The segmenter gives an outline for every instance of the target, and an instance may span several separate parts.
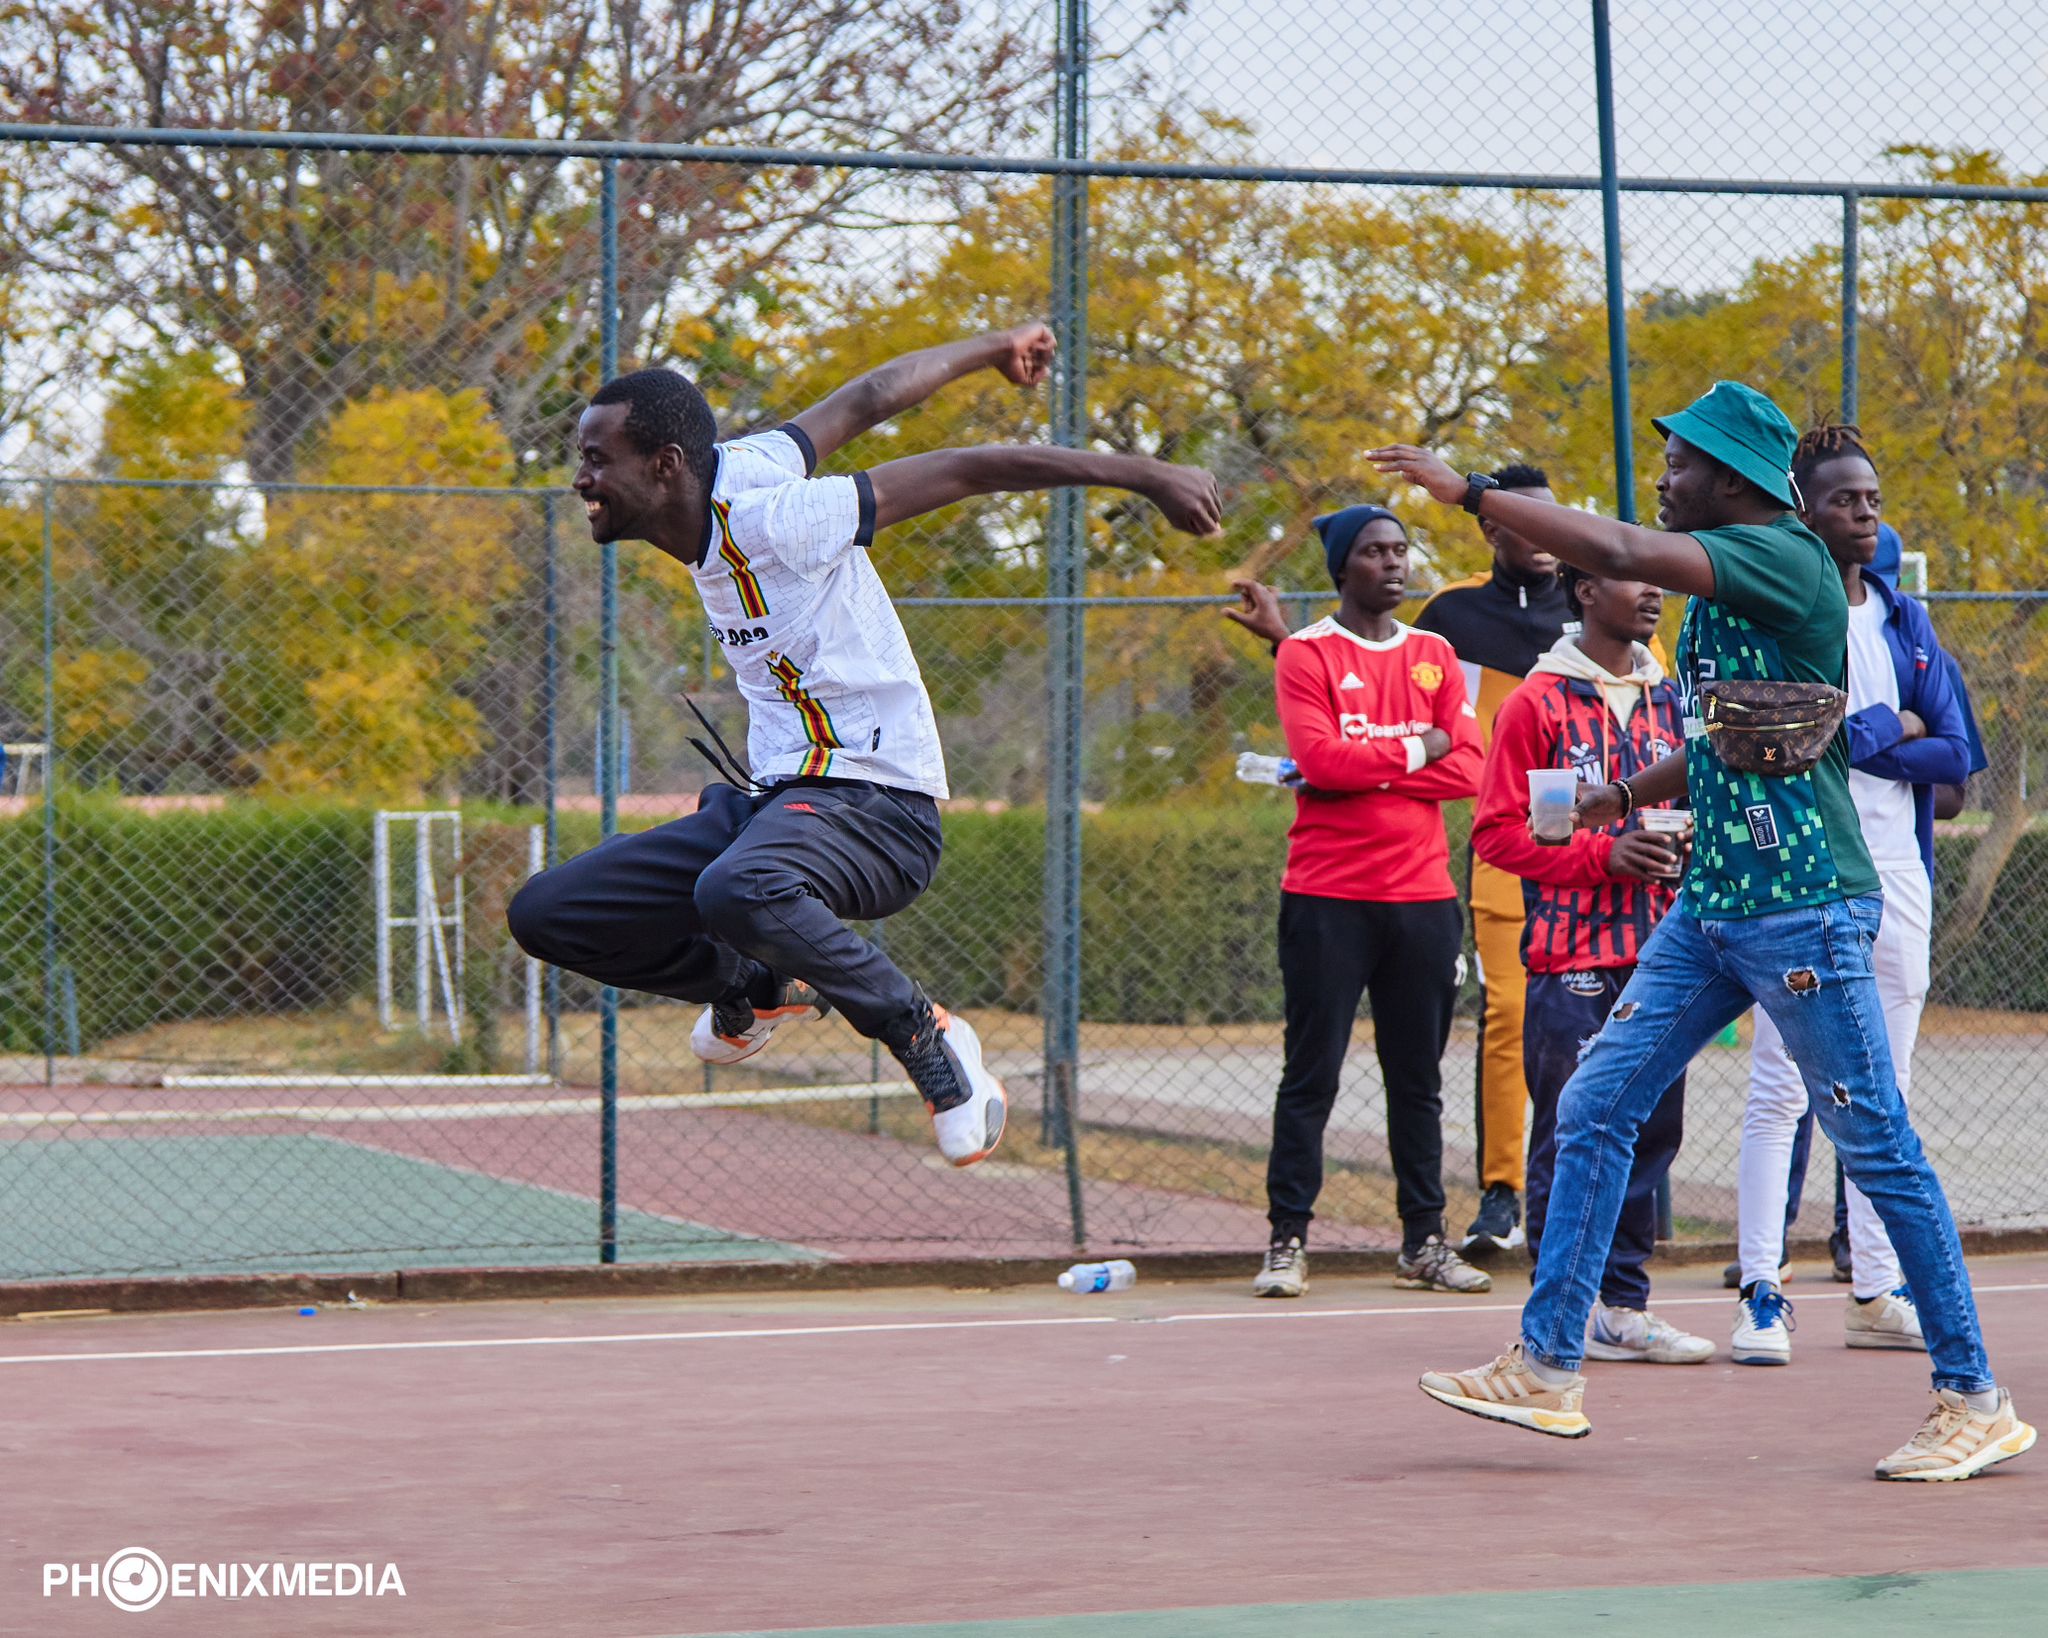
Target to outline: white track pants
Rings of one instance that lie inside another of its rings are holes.
[[[1810,1094],[1770,1020],[1760,1007],[1754,1013],[1755,1037],[1739,1167],[1738,1230],[1743,1283],[1778,1277],[1789,1185],[1790,1159],[1798,1122],[1807,1109]],[[1924,869],[1880,871],[1884,910],[1872,961],[1901,1097],[1909,1095],[1912,1058],[1930,980],[1931,885]],[[1864,1299],[1887,1293],[1903,1283],[1900,1267],[1880,1219],[1864,1194],[1851,1182],[1846,1188],[1855,1295]],[[1821,1087],[1810,1095],[1827,1096]]]

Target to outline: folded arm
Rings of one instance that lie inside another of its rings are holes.
[[[877,528],[918,516],[976,495],[1032,491],[1073,486],[1099,486],[1126,490],[1152,501],[1176,529],[1199,536],[1221,533],[1221,498],[1215,478],[1205,470],[1143,458],[1045,445],[993,445],[931,452],[881,464],[867,471],[874,492]]]
[[[1870,776],[1915,784],[1958,784],[1969,777],[1969,750],[1958,713],[1946,732],[1938,732],[1935,720],[1926,719],[1927,735],[1909,739],[1900,717],[1890,706],[1878,704],[1850,716],[1843,726],[1849,737],[1851,767]]]
[[[982,368],[995,368],[1013,383],[1031,388],[1044,380],[1057,347],[1053,332],[1040,322],[905,354],[859,376],[792,419],[809,439],[820,461],[861,434],[911,408],[951,382]]]

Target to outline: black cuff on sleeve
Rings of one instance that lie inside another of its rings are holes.
[[[783,424],[777,429],[797,445],[803,456],[807,477],[815,473],[818,462],[815,446],[807,434],[794,422]]]
[[[876,526],[876,503],[870,475],[865,470],[851,475],[858,495],[859,519],[853,543],[866,549],[872,545]]]

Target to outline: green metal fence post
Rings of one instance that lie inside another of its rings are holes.
[[[1855,190],[1843,193],[1842,252],[1842,363],[1841,418],[1851,423],[1857,421],[1860,385],[1860,196]]]
[[[560,860],[558,825],[560,674],[559,637],[559,561],[556,500],[551,493],[543,497],[543,572],[544,632],[542,690],[544,741],[544,868],[553,868]],[[549,964],[543,977],[546,1038],[545,1059],[549,1077],[559,1078],[561,1071],[560,1031],[561,1009],[561,969]]]
[[[1081,806],[1085,615],[1077,600],[1086,590],[1086,493],[1069,488],[1054,491],[1051,501],[1047,575],[1049,633],[1046,845],[1044,863],[1043,993],[1044,1061],[1042,1139],[1064,1147],[1073,1244],[1085,1245],[1085,1224],[1077,1145],[1077,1086],[1081,945]],[[1052,322],[1061,345],[1053,383],[1053,441],[1068,448],[1087,442],[1087,179],[1064,172],[1053,179]],[[1080,160],[1086,153],[1088,0],[1059,0],[1055,157]]]
[[[1604,260],[1617,504],[1617,514],[1623,521],[1635,521],[1635,506],[1625,287],[1623,273],[1609,12],[1608,0],[1591,0],[1598,112]]]
[[[56,608],[54,590],[53,514],[52,484],[44,483],[41,493],[42,657],[44,745],[42,757],[43,799],[42,823],[44,939],[43,982],[43,1030],[46,1088],[54,1088],[59,996],[59,935],[55,768],[56,764],[55,653]]]
[[[601,549],[601,646],[599,786],[602,836],[609,837],[617,831],[617,800],[620,781],[618,572],[616,542],[605,542]],[[618,1098],[618,989],[605,985],[600,996],[600,1262],[617,1262]],[[607,157],[601,168],[600,373],[605,382],[617,375],[619,337],[617,160]]]

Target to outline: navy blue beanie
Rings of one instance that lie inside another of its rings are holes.
[[[1322,539],[1328,568],[1333,584],[1341,585],[1343,566],[1360,531],[1369,523],[1380,520],[1393,521],[1406,534],[1406,528],[1391,511],[1376,505],[1358,504],[1313,519],[1313,525]]]

